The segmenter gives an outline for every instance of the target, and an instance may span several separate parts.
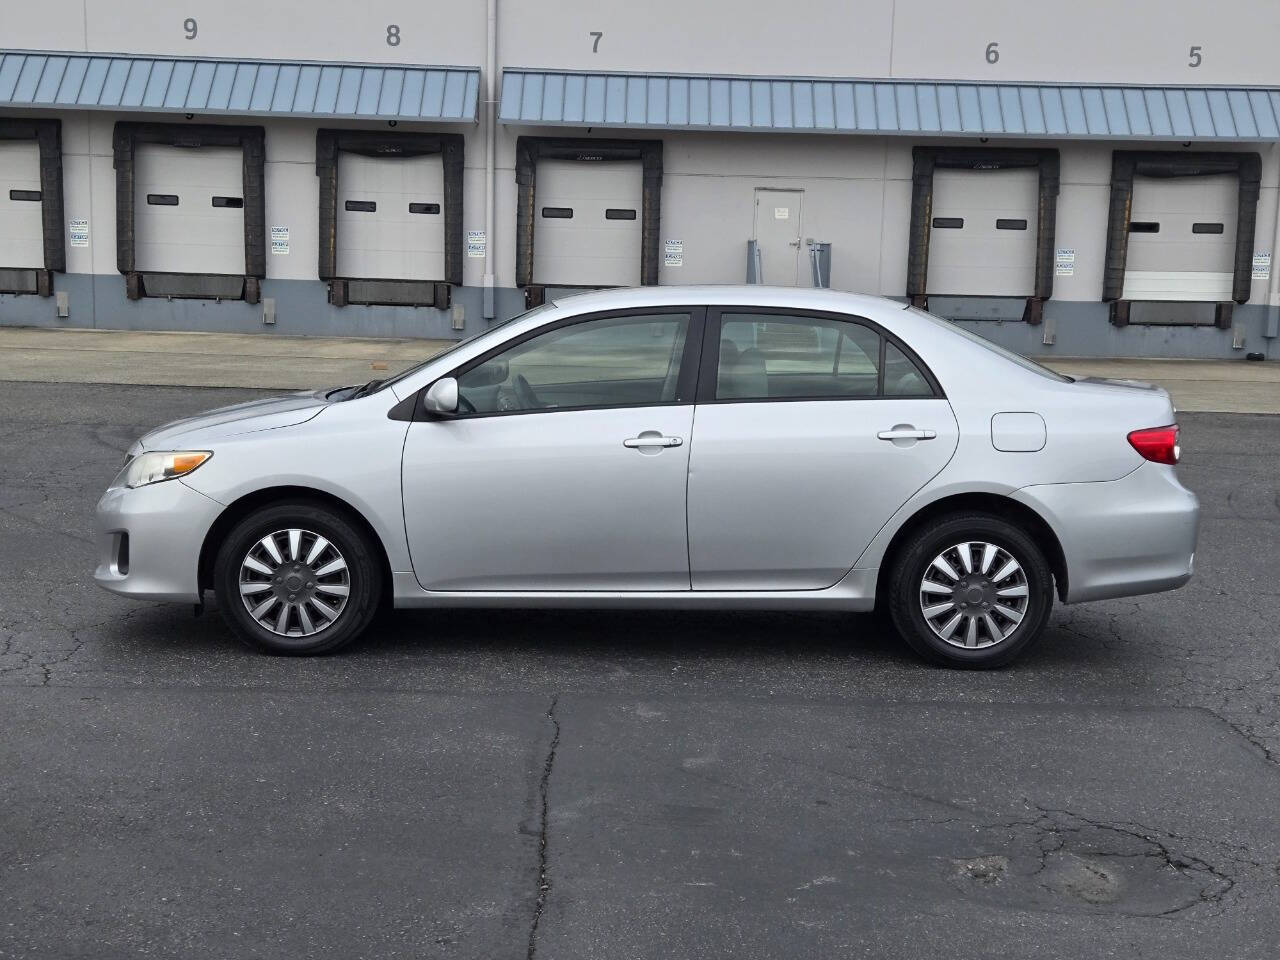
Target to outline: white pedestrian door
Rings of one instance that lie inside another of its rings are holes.
[[[753,237],[757,244],[759,273],[757,278],[758,282],[774,286],[794,287],[800,285],[801,272],[801,220],[803,191],[759,188],[755,192],[755,220]]]
[[[33,140],[0,142],[0,212],[0,268],[40,268],[44,267],[42,208],[38,144]]]
[[[439,280],[444,277],[445,246],[443,168],[440,155],[409,157],[372,157],[346,152],[338,153],[337,270],[340,277],[365,279]]]
[[[244,274],[245,268],[243,161],[241,148],[219,147],[190,148],[146,143],[137,148],[135,163],[136,270],[190,274]]]

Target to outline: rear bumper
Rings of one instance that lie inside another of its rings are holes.
[[[1199,507],[1195,495],[1180,484],[1173,467],[1147,462],[1118,481],[1038,485],[1021,488],[1013,496],[1042,515],[1055,530],[1064,551],[1068,575],[1066,602],[1071,603],[1160,592],[1184,586],[1192,574],[1197,539]]]
[[[174,479],[134,489],[112,487],[103,495],[96,508],[96,541],[98,560],[94,575],[95,582],[108,591],[137,599],[197,602],[201,599],[198,584],[199,555],[205,535],[223,509],[222,505]],[[127,541],[127,554],[121,550]]]

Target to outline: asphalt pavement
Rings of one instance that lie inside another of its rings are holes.
[[[247,390],[0,382],[0,958],[628,958],[969,957],[1274,958],[1280,930],[1280,419],[1260,415],[1184,414],[1182,479],[1202,497],[1203,525],[1195,579],[1174,594],[1056,609],[1044,642],[1014,668],[988,673],[949,672],[920,663],[871,616],[632,612],[407,612],[382,615],[367,641],[336,656],[302,660],[261,657],[238,646],[214,611],[123,601],[93,586],[92,507],[137,434],[178,416],[260,395]]]

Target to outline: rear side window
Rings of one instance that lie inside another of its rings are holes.
[[[932,391],[927,380],[916,364],[893,342],[885,342],[883,374],[883,395],[897,397],[931,395]]]
[[[910,358],[877,331],[854,320],[766,313],[723,313],[721,319],[715,399],[721,400],[757,400],[934,396],[929,381]]]

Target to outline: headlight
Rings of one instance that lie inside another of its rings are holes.
[[[178,451],[174,452],[145,452],[128,461],[112,486],[135,488],[183,476],[192,472],[208,460],[213,454],[208,451]]]

